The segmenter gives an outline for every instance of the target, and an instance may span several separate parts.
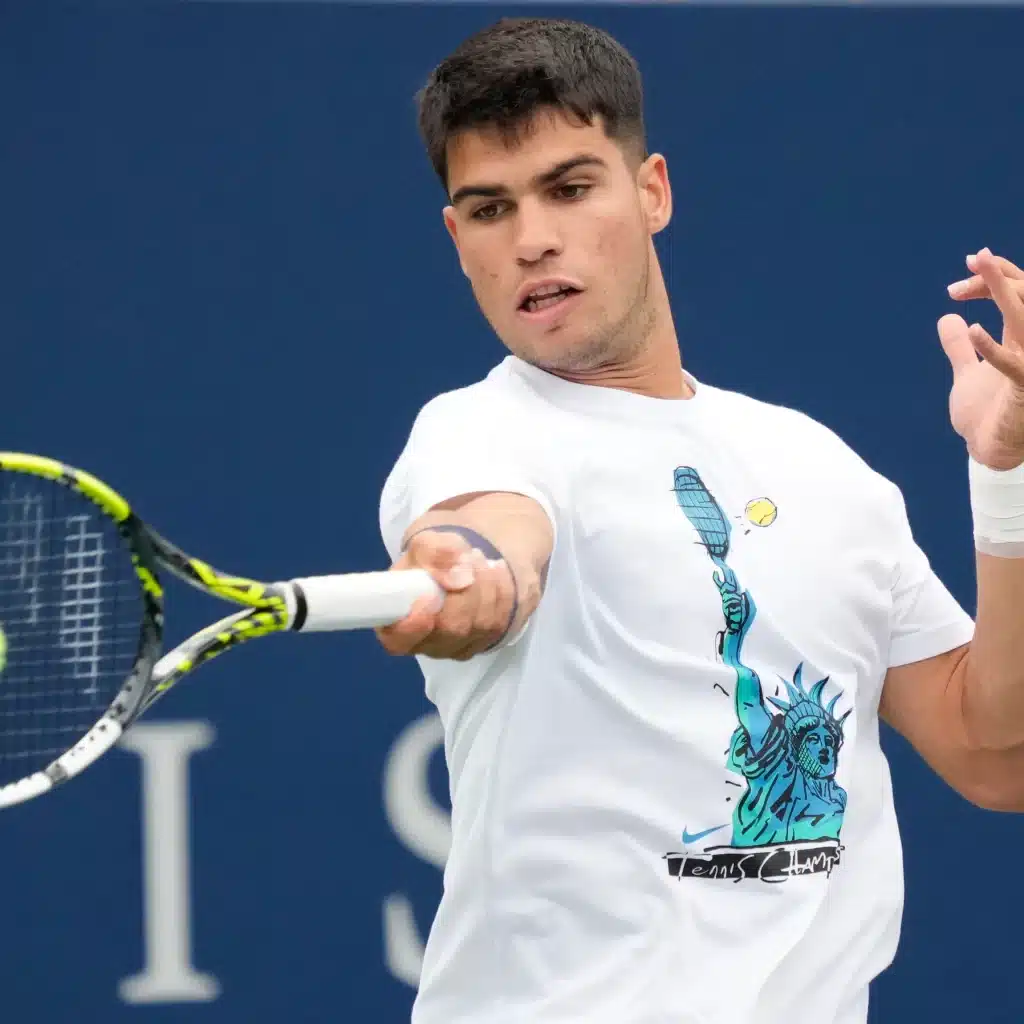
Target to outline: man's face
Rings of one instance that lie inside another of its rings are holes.
[[[671,203],[663,158],[653,156],[641,165],[606,136],[599,120],[592,125],[573,124],[558,112],[543,112],[510,142],[493,129],[466,131],[453,139],[448,148],[449,188],[453,200],[444,217],[482,312],[507,348],[525,361],[552,371],[582,371],[620,362],[643,347],[654,318],[648,294],[653,256],[651,234],[667,224]]]

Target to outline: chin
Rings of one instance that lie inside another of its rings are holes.
[[[555,331],[547,341],[528,346],[528,353],[520,357],[545,370],[565,372],[582,372],[595,369],[606,363],[614,354],[605,340],[588,337],[573,337],[567,332]]]

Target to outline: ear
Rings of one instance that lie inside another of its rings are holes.
[[[644,212],[651,234],[656,234],[665,228],[671,220],[672,210],[672,197],[666,161],[662,155],[656,153],[650,155],[640,166],[637,176],[637,183]]]
[[[460,267],[464,275],[469,277],[464,263],[462,259],[458,236],[458,227],[455,209],[451,206],[446,206],[443,211],[443,217],[446,228],[456,248],[459,258]]]

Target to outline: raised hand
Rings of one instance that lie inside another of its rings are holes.
[[[976,461],[997,470],[1012,469],[1024,462],[1024,270],[986,248],[966,259],[973,276],[949,285],[948,292],[956,300],[987,298],[995,302],[1003,317],[1002,342],[997,342],[979,323],[969,325],[959,314],[949,314],[938,320],[938,332],[942,346],[952,366],[954,378],[949,404],[952,426],[965,440],[969,452]]]
[[[737,634],[741,632],[746,623],[750,613],[749,602],[746,592],[740,590],[738,581],[732,569],[725,565],[723,570],[716,569],[713,574],[714,580],[720,592],[726,623],[726,629],[728,633]]]

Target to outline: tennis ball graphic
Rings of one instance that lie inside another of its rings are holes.
[[[777,507],[774,502],[767,498],[761,497],[748,502],[745,508],[745,514],[750,522],[761,527],[767,527],[775,521],[777,514]]]

